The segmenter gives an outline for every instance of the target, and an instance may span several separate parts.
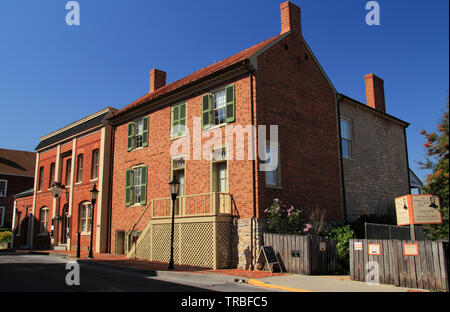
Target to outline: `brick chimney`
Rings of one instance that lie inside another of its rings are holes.
[[[367,105],[380,111],[384,113],[386,112],[385,106],[384,85],[384,81],[380,78],[372,73],[364,76],[366,92]]]
[[[291,34],[300,38],[301,38],[301,11],[299,7],[292,3],[288,1],[281,4],[280,3],[281,21],[281,34],[286,32],[291,31]]]
[[[166,82],[166,72],[156,69],[152,69],[150,72],[150,89],[149,91],[150,93],[160,88],[161,87],[165,86]]]

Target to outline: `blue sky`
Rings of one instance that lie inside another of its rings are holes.
[[[80,26],[69,26],[65,23],[67,0],[0,0],[0,148],[34,150],[40,137],[107,106],[121,108],[148,92],[150,69],[157,68],[166,71],[169,83],[280,33],[280,1],[268,0],[197,0],[193,1],[103,0],[80,0]],[[412,124],[407,130],[410,167],[423,179],[425,173],[416,162],[425,158],[424,139],[419,133],[422,129],[434,130],[448,98],[449,72],[449,0],[401,0],[379,1],[381,26],[368,26],[365,22],[367,0],[293,0],[302,10],[302,32],[311,48],[338,91],[365,103],[365,93],[363,75],[372,72],[385,80],[386,112]]]

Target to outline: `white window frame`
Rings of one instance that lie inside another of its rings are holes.
[[[132,167],[132,201],[132,205],[141,205],[140,203],[141,199],[141,195],[142,175],[142,168],[145,166],[139,165],[141,166]],[[136,196],[140,196],[139,197],[137,201]],[[137,179],[139,183],[135,183]],[[137,189],[139,193],[139,195],[137,195],[137,194]],[[135,173],[138,172],[138,174]]]
[[[8,181],[3,179],[0,179],[0,183],[3,182],[4,182],[4,193],[2,194],[0,194],[0,197],[6,197],[7,193],[7,187]]]
[[[0,206],[0,213],[1,211],[0,218],[0,227],[3,227],[4,226],[4,222],[5,212],[6,208],[4,206]]]
[[[97,148],[96,148],[92,150],[91,155],[92,155],[91,162],[91,181],[97,180],[99,175],[100,155],[100,150]],[[97,151],[97,163],[94,162],[94,152]],[[94,176],[94,172],[96,172],[96,176]],[[95,169],[96,167],[96,171]]]
[[[39,235],[46,235],[47,233],[48,228],[49,214],[49,208],[47,207],[42,207],[39,211]],[[42,213],[45,209],[46,213],[45,226],[45,229],[42,228],[42,222],[43,224],[41,217],[42,217]]]
[[[225,87],[224,87],[211,92],[212,99],[211,100],[211,126],[219,126],[225,124],[226,124],[226,94]],[[219,93],[223,93],[224,101],[223,100],[223,105],[217,108],[216,107],[216,95]],[[216,112],[220,114],[222,113],[223,121],[223,122],[216,123]]]
[[[92,215],[93,211],[91,202],[84,202],[80,204],[79,209],[79,230],[82,235],[86,235],[91,234],[92,228],[90,232],[88,229],[92,224]],[[90,217],[87,212],[86,214],[86,218],[82,218],[82,213],[83,209],[88,209],[89,211]],[[83,231],[83,225],[85,225],[85,229]],[[82,220],[86,220],[83,223]]]
[[[340,127],[341,153],[342,157],[349,159],[353,159],[353,127],[352,120],[350,119],[345,117],[341,117],[340,120]],[[342,123],[343,122],[344,122],[348,124],[349,132],[349,136],[348,138],[343,136]],[[344,151],[343,147],[344,145],[344,141],[348,142],[348,149],[349,155],[344,155]]]
[[[267,152],[267,148],[271,149],[274,147],[278,148],[277,149],[277,158],[278,158],[277,162],[277,166],[275,170],[271,171],[265,171],[264,174],[265,182],[265,186],[268,188],[276,188],[280,189],[282,188],[281,171],[281,152],[280,143],[278,142],[267,141],[266,146],[266,154]],[[268,183],[268,178],[267,176],[269,172],[275,172],[275,177],[276,181],[275,184],[272,184]]]
[[[143,147],[143,124],[144,126],[143,119],[145,118],[140,118],[134,121],[134,148],[132,149],[138,149]],[[140,124],[140,128],[139,126]]]

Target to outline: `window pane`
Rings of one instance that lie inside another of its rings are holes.
[[[266,184],[271,185],[276,185],[276,170],[272,171],[266,171],[265,174],[266,180]]]
[[[342,139],[342,155],[346,157],[351,157],[350,146],[350,141],[346,140],[347,139]]]
[[[342,138],[351,139],[350,134],[350,124],[349,122],[345,120],[341,120],[341,134]]]

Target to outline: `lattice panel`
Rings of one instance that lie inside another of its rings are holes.
[[[136,246],[134,251],[136,255],[136,258],[148,260],[151,260],[151,226],[150,228],[143,232],[136,243]]]
[[[171,229],[170,224],[155,224],[151,226],[153,226],[152,233],[151,245],[153,250],[152,251],[152,256],[153,254],[152,260],[155,261],[168,262],[170,258],[170,247]]]
[[[217,224],[217,268],[219,269],[223,268],[227,268],[230,266],[231,258],[231,232],[230,223],[221,222]]]
[[[174,239],[174,260],[175,264],[187,265],[200,267],[213,268],[215,263],[214,246],[214,222],[209,221],[207,222],[188,222],[175,224]],[[151,223],[138,239],[136,248],[129,253],[129,257],[133,259],[136,253],[136,258],[162,262],[169,262],[170,254],[171,223],[165,223],[157,224]],[[216,224],[217,238],[217,268],[227,268],[230,264],[230,256],[231,252],[230,243],[230,224],[226,222],[221,222]]]

